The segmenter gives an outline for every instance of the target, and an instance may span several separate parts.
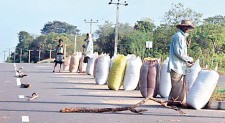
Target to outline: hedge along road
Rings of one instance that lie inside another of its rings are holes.
[[[65,107],[91,107],[95,108],[108,107],[115,107],[128,106],[136,103],[142,100],[139,90],[131,91],[123,91],[125,90],[113,91],[108,89],[107,85],[96,85],[93,76],[82,74],[65,72],[61,73],[52,73],[53,64],[16,64],[16,68],[23,67],[23,72],[29,75],[19,80],[22,83],[29,83],[33,86],[29,88],[20,88],[16,77],[14,77],[16,74],[14,64],[0,64],[0,80],[1,84],[0,89],[0,123],[18,123],[22,122],[43,123],[97,123],[102,122],[113,123],[117,122],[124,123],[164,122],[204,122],[225,123],[225,111],[219,110],[208,110],[204,109],[200,110],[188,109],[182,109],[186,114],[184,116],[173,110],[167,109],[154,102],[149,101],[144,105],[140,107],[140,108],[149,110],[142,115],[138,115],[128,111],[113,113],[60,113],[59,110]],[[30,96],[34,92],[38,94],[38,98],[28,101],[26,96]],[[221,77],[219,85],[224,85],[224,77]]]

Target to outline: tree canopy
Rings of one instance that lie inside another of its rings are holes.
[[[48,22],[48,23],[44,25],[43,29],[41,29],[41,33],[46,35],[47,34],[54,32],[58,34],[64,33],[69,34],[74,34],[79,33],[80,30],[77,29],[77,26],[75,26],[68,24],[64,22],[56,21],[52,21],[54,22]]]

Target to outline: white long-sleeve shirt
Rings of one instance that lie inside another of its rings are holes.
[[[91,39],[87,39],[86,41],[85,50],[84,51],[85,55],[90,57],[93,53],[93,41]]]
[[[184,32],[180,30],[173,36],[172,41],[170,45],[170,52],[168,68],[169,71],[173,70],[174,71],[177,73],[184,75],[185,75],[185,71],[187,67],[186,65],[188,61],[193,61],[193,58],[189,57],[187,54],[187,50],[186,37]]]

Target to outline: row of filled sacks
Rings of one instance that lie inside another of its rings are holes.
[[[68,71],[73,72],[79,72],[77,71],[81,72],[85,72],[86,71],[87,63],[85,63],[83,62],[84,58],[84,54],[83,56],[81,52],[78,52],[74,54],[73,55],[66,58],[65,58],[63,66],[63,70],[66,71],[70,70]]]
[[[140,73],[140,68],[142,64],[141,58],[134,55],[130,55],[126,56],[122,55],[118,55],[111,58],[107,55],[103,55],[97,58],[96,57],[94,68],[94,77],[97,85],[98,84],[108,84],[108,88],[114,90],[119,90],[122,84],[125,90],[133,90],[137,87]]]
[[[126,56],[122,55],[117,55],[111,59],[110,71],[108,77],[108,88],[114,90],[119,90],[122,84],[125,90],[135,90],[138,84],[140,74],[140,70],[142,63],[141,58],[134,55],[130,55]]]
[[[167,98],[169,96],[171,89],[171,79],[170,74],[168,70],[168,66],[169,58],[168,58],[162,63],[160,71],[159,89],[159,95],[164,98]],[[187,67],[185,78],[185,85],[187,92],[189,91],[198,75],[198,74],[201,70],[200,63],[199,65],[199,60],[196,60],[196,61],[192,67],[188,68]]]
[[[204,107],[206,105],[210,98],[217,84],[219,78],[219,74],[215,71],[211,70],[202,70],[201,66],[200,68],[199,60],[195,60],[197,61],[189,68],[187,68],[185,78],[185,89],[187,92],[187,105],[188,105],[196,109],[200,109]],[[168,97],[171,89],[171,81],[170,74],[167,69],[168,65],[168,60],[169,59],[165,60],[161,66],[160,76],[159,87],[159,94],[163,97]]]
[[[100,55],[99,57],[97,52],[95,53],[92,55],[91,55],[89,60],[88,61],[86,71],[88,75],[94,75],[94,70],[96,63],[97,58],[100,57]],[[105,55],[105,54],[104,53],[104,55]]]

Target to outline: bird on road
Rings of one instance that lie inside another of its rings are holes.
[[[17,76],[20,78],[24,78],[23,77],[27,76],[27,74],[21,73]]]
[[[27,102],[28,101],[30,101],[36,99],[38,97],[37,93],[34,92],[34,94],[33,92],[31,96],[27,96],[28,98]]]
[[[27,83],[28,84],[22,84],[21,82],[20,88],[27,88],[31,87],[31,84]]]

